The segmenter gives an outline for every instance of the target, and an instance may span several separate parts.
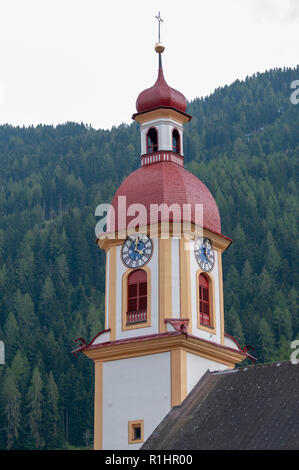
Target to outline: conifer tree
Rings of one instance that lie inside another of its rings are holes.
[[[36,366],[34,369],[30,386],[28,390],[27,399],[27,419],[29,435],[29,445],[31,445],[36,449],[42,449],[44,445],[44,442],[42,434],[42,409],[43,397],[42,393],[43,385],[41,377],[39,371]]]
[[[15,446],[19,436],[19,432],[21,425],[21,414],[20,410],[21,402],[21,395],[18,389],[14,375],[11,370],[7,365],[6,368],[6,373],[5,373],[3,385],[1,393],[1,399],[3,411],[4,421],[4,427],[6,438],[6,445],[7,449],[11,449]]]
[[[277,354],[275,351],[275,342],[273,333],[268,323],[264,318],[259,318],[258,325],[256,333],[256,341],[255,345],[256,351],[256,356],[259,362],[269,362],[277,360]]]
[[[5,343],[6,355],[8,359],[12,359],[11,358],[17,345],[20,333],[17,322],[15,316],[13,312],[10,312],[5,322],[4,327]]]
[[[51,370],[48,376],[46,385],[45,390],[45,400],[43,421],[45,446],[48,449],[56,449],[61,447],[62,443],[62,423],[60,418],[59,409],[59,395],[57,385],[56,385],[52,371]]]
[[[11,368],[12,372],[14,375],[16,383],[20,391],[23,393],[25,392],[28,382],[30,373],[30,369],[29,362],[26,356],[23,351],[20,350],[22,349],[18,349],[15,355],[11,364]]]
[[[232,335],[234,337],[235,337],[241,346],[245,346],[245,339],[243,329],[237,312],[235,308],[231,307],[227,314],[226,320],[225,321],[225,325],[226,331]]]

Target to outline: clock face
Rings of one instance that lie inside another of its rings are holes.
[[[153,248],[152,240],[146,235],[137,233],[129,236],[123,244],[121,252],[122,260],[127,267],[132,268],[138,268],[146,264],[149,260],[152,254]]]
[[[212,242],[207,238],[201,238],[201,237],[196,240],[194,247],[195,256],[198,264],[202,270],[207,272],[212,270],[214,266],[215,260],[215,256],[214,251],[212,247]]]

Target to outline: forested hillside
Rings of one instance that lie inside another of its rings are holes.
[[[89,340],[103,328],[105,267],[104,253],[96,247],[94,228],[97,221],[94,215],[95,207],[102,202],[110,202],[117,187],[128,174],[139,166],[140,144],[137,123],[115,127],[111,131],[95,130],[82,124],[68,123],[57,127],[45,126],[22,128],[5,125],[0,128],[0,336],[6,347],[6,365],[0,365],[0,448],[61,448],[68,445],[84,446],[91,444],[93,429],[93,363],[82,354],[75,359],[71,354],[74,338],[81,336]],[[187,110],[194,118],[185,126],[184,147],[186,167],[207,185],[216,199],[222,219],[222,232],[234,240],[223,259],[226,331],[237,337],[242,346],[249,344],[255,347],[254,355],[262,362],[290,359],[290,341],[299,338],[299,320],[296,297],[298,248],[297,232],[298,198],[296,179],[299,151],[299,105],[290,103],[291,82],[299,78],[299,66],[295,69],[273,70],[216,90],[211,96],[190,102]]]

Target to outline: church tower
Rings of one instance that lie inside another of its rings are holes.
[[[106,252],[105,328],[87,345],[83,342],[80,350],[95,362],[94,449],[138,449],[172,408],[182,402],[205,372],[232,368],[247,357],[236,341],[224,333],[224,317],[222,271],[222,255],[231,243],[231,239],[222,234],[220,217],[216,202],[205,184],[184,168],[183,127],[192,117],[186,113],[187,103],[185,97],[166,83],[162,66],[162,54],[165,48],[158,42],[155,47],[159,60],[158,77],[154,85],[139,94],[136,104],[137,111],[132,118],[140,124],[141,148],[140,167],[126,178],[115,194],[108,218],[106,231],[98,236],[97,245]]]

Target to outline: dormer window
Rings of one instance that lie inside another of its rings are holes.
[[[173,129],[172,134],[172,148],[173,152],[181,154],[180,145],[180,135],[177,129]]]
[[[152,153],[158,151],[158,134],[156,129],[155,128],[151,128],[148,130],[147,137],[147,153]]]

